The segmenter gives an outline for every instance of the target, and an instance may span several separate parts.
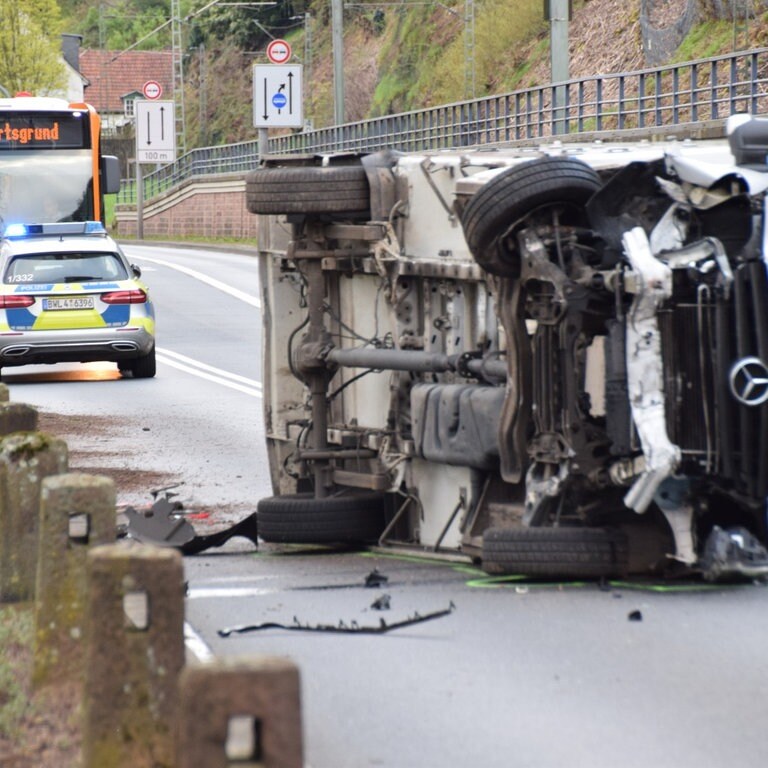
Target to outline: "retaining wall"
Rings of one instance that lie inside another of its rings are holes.
[[[190,180],[174,188],[167,193],[153,198],[145,203],[143,214],[143,229],[145,237],[185,237],[192,236],[245,239],[256,239],[258,217],[248,212],[246,208],[245,183],[244,175],[222,175]],[[137,237],[137,214],[135,206],[121,205],[116,207],[116,237]]]

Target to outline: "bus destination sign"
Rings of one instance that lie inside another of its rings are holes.
[[[21,116],[17,114],[3,116],[0,112],[0,148],[11,146],[21,148],[41,147],[55,149],[85,148],[89,145],[85,140],[84,121],[78,117],[66,115],[31,115]]]

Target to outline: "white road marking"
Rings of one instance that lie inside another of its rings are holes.
[[[136,260],[143,260],[179,271],[203,282],[212,287],[216,288],[257,308],[261,308],[261,303],[259,298],[224,283],[199,271],[167,261],[146,256],[141,254],[137,254],[132,257]]]
[[[156,348],[157,361],[161,363],[201,378],[258,398],[263,396],[262,384],[255,380],[217,368],[164,348]]]
[[[236,598],[255,597],[278,593],[279,590],[249,586],[233,587],[220,587],[211,586],[207,587],[188,588],[187,599]]]
[[[215,655],[207,644],[188,622],[184,622],[184,640],[187,650],[194,655],[197,660],[201,662],[206,662],[214,659]]]

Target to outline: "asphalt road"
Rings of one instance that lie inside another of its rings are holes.
[[[658,585],[634,583],[537,585],[494,581],[471,567],[402,555],[276,551],[263,547],[257,555],[201,555],[186,561],[190,587],[186,616],[215,655],[273,654],[293,658],[301,669],[308,764],[313,768],[526,766],[717,768],[744,761],[760,765],[768,756],[764,725],[768,710],[764,687],[768,683],[766,593],[764,586],[710,587],[699,584]],[[443,611],[455,605],[449,614],[382,634],[350,634],[294,630],[294,625],[373,628]],[[287,627],[220,636],[219,630],[277,622]],[[374,567],[389,580],[377,589],[363,586]],[[387,594],[391,608],[383,612],[371,606]]]
[[[190,654],[203,658],[267,653],[293,658],[301,672],[306,761],[308,768],[476,768],[548,768],[579,766],[587,768],[710,768],[768,763],[768,653],[768,592],[764,586],[711,587],[700,584],[543,585],[493,581],[469,564],[424,558],[413,552],[340,553],[260,546],[236,539],[224,548],[185,559]],[[184,505],[203,514],[194,524],[203,530],[251,513],[258,498],[270,494],[261,420],[258,286],[254,261],[242,255],[130,245],[126,250],[143,269],[158,306],[158,376],[152,380],[122,380],[111,365],[32,367],[2,371],[13,400],[37,405],[44,415],[63,414],[68,444],[78,466],[115,471],[120,502],[148,501],[148,488],[176,482]],[[379,634],[306,631],[319,625],[375,628],[437,613],[445,615]],[[287,626],[221,637],[220,630],[267,621]],[[363,585],[374,568],[389,579],[374,589]],[[372,603],[388,594],[391,608],[377,611]]]
[[[141,267],[156,306],[158,375],[150,380],[121,379],[115,364],[31,366],[3,369],[3,381],[10,387],[12,399],[37,406],[43,415],[57,413],[71,417],[67,423],[55,422],[74,453],[71,467],[87,470],[107,469],[117,477],[120,503],[149,503],[149,489],[180,484],[176,491],[187,507],[210,512],[212,525],[222,513],[231,517],[253,511],[257,498],[270,493],[261,414],[259,289],[254,259],[240,254],[225,254],[196,249],[126,246],[126,254]]]

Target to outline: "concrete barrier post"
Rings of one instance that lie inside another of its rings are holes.
[[[76,473],[68,473],[45,478],[42,483],[40,502],[40,524],[35,603],[35,642],[33,672],[33,683],[37,688],[55,681],[70,680],[81,681],[84,671],[84,607],[86,591],[86,562],[88,550],[97,546],[114,543],[116,536],[116,494],[114,481],[108,477]]]
[[[179,683],[179,703],[176,768],[243,768],[255,766],[262,768],[303,768],[303,749],[300,704],[300,685],[298,668],[289,660],[277,657],[238,658],[224,659],[204,664],[187,666],[182,672]]]
[[[0,383],[0,403],[5,403],[9,402],[10,398],[10,392],[8,387],[6,384]]]
[[[34,599],[38,549],[40,496],[41,483],[45,477],[67,472],[68,456],[66,442],[38,432],[18,432],[0,439],[0,601],[25,601]]]
[[[13,403],[2,400],[2,393],[0,390],[0,436],[5,436],[17,432],[29,432],[37,430],[38,422],[38,412],[34,407],[21,403]]]
[[[183,620],[184,616],[184,581],[181,555],[175,550],[128,542],[92,548],[87,557],[86,629],[87,662],[83,702],[83,768],[169,768],[173,766],[173,733],[176,714],[178,677],[184,662]]]

